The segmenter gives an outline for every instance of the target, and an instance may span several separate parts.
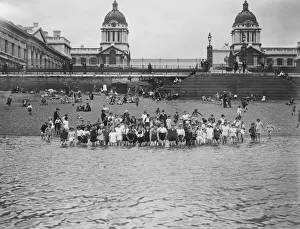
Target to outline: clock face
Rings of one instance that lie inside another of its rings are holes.
[[[116,23],[114,22],[110,25],[112,25],[112,27],[116,27]]]

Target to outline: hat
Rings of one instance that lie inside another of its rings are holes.
[[[60,110],[60,108],[56,108],[56,110]]]

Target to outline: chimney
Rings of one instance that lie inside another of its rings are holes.
[[[46,31],[44,31],[44,36],[47,37],[48,37],[48,32]]]
[[[80,48],[84,48],[84,45],[81,45]]]
[[[39,24],[35,22],[34,24],[33,22],[33,27],[37,28],[39,25]]]
[[[60,37],[61,33],[62,32],[58,30],[54,30],[53,33],[53,37]]]

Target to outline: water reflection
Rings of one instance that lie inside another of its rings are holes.
[[[194,227],[207,228],[255,228],[259,227],[280,228],[300,228],[300,202],[299,195],[300,185],[299,142],[297,138],[275,138],[269,141],[265,140],[260,144],[245,143],[244,145],[236,146],[205,147],[184,149],[142,148],[60,148],[58,142],[47,144],[34,137],[8,138],[0,138],[0,227],[7,228],[169,228],[190,228]]]

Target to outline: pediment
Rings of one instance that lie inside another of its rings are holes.
[[[46,43],[46,38],[45,38],[43,33],[41,29],[40,29],[36,31],[33,36],[38,39],[45,43]]]
[[[109,55],[112,50],[113,50],[117,53],[116,54],[120,55],[125,53],[123,51],[119,49],[114,46],[111,46],[106,49],[100,52],[100,54],[105,54]]]

